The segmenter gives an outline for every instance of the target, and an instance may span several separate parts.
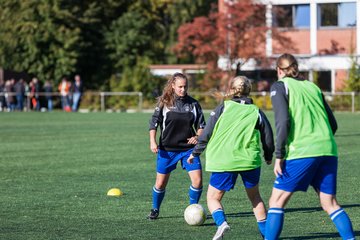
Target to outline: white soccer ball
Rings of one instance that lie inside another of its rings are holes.
[[[206,212],[202,205],[198,204],[191,204],[185,209],[184,214],[184,218],[187,223],[192,226],[197,226],[201,225],[205,222],[206,218]]]

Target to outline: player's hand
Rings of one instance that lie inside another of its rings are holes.
[[[283,165],[284,159],[282,159],[276,158],[274,166],[274,174],[278,177],[283,175],[282,169]]]
[[[187,160],[187,163],[192,164],[193,162],[194,157],[191,153]]]
[[[272,159],[268,160],[265,160],[267,165],[271,165],[272,163]]]
[[[193,136],[193,137],[186,139],[189,141],[186,143],[196,145],[198,142],[198,137],[197,136]]]
[[[150,145],[150,149],[153,153],[157,154],[158,152],[158,146],[156,142],[151,142]]]

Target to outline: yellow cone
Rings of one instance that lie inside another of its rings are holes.
[[[107,192],[108,197],[109,196],[115,196],[117,197],[123,195],[123,192],[118,188],[113,188],[111,189]]]

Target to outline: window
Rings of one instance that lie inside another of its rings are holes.
[[[356,26],[356,3],[342,3],[340,4],[339,5],[339,26],[342,27],[347,27]]]
[[[283,5],[279,6],[274,6],[273,11],[274,11],[273,14],[274,18],[273,20],[274,26],[281,27],[292,27],[292,6],[288,5]]]
[[[322,91],[329,92],[331,92],[331,71],[317,71],[319,72],[314,72],[314,81]]]
[[[354,2],[349,2],[347,3],[335,3],[319,4],[318,6],[319,26],[324,27],[348,27],[355,26],[356,24],[356,3]]]
[[[274,26],[281,27],[308,28],[310,25],[310,5],[308,4],[303,4],[299,5],[280,5],[274,6],[273,14],[274,18],[273,20]]]
[[[338,17],[337,6],[339,4],[333,3],[329,3],[331,4],[319,4],[320,14],[320,26],[325,26],[323,27],[330,26],[337,26],[338,21]]]
[[[310,5],[298,5],[297,7],[296,5],[295,23],[294,27],[309,27],[310,25]]]

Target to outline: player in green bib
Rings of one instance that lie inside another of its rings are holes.
[[[226,191],[229,191],[234,188],[238,175],[240,175],[244,184],[248,198],[251,202],[261,235],[265,235],[266,213],[266,209],[260,194],[258,185],[260,177],[261,157],[260,140],[262,143],[264,155],[267,164],[271,164],[274,147],[273,135],[271,127],[264,113],[256,107],[248,96],[251,90],[251,84],[250,80],[242,76],[234,78],[231,82],[229,93],[224,97],[231,97],[231,100],[226,100],[213,111],[205,128],[203,133],[188,160],[189,164],[193,161],[194,157],[198,157],[206,148],[206,171],[212,172],[207,194],[207,204],[209,209],[218,228],[213,238],[214,240],[221,239],[225,232],[231,228],[228,225],[221,201]]]
[[[294,192],[299,191],[306,191],[310,184],[318,194],[322,208],[327,212],[337,228],[342,238],[348,240],[355,239],[351,222],[345,211],[341,208],[336,199],[336,183],[338,159],[337,146],[334,137],[337,127],[336,121],[319,88],[313,83],[300,77],[296,59],[290,54],[282,54],[277,61],[277,72],[279,80],[271,86],[271,97],[273,108],[275,113],[276,139],[274,172],[276,176],[272,193],[270,197],[265,239],[270,240],[278,239],[282,230],[284,219],[284,208]]]

